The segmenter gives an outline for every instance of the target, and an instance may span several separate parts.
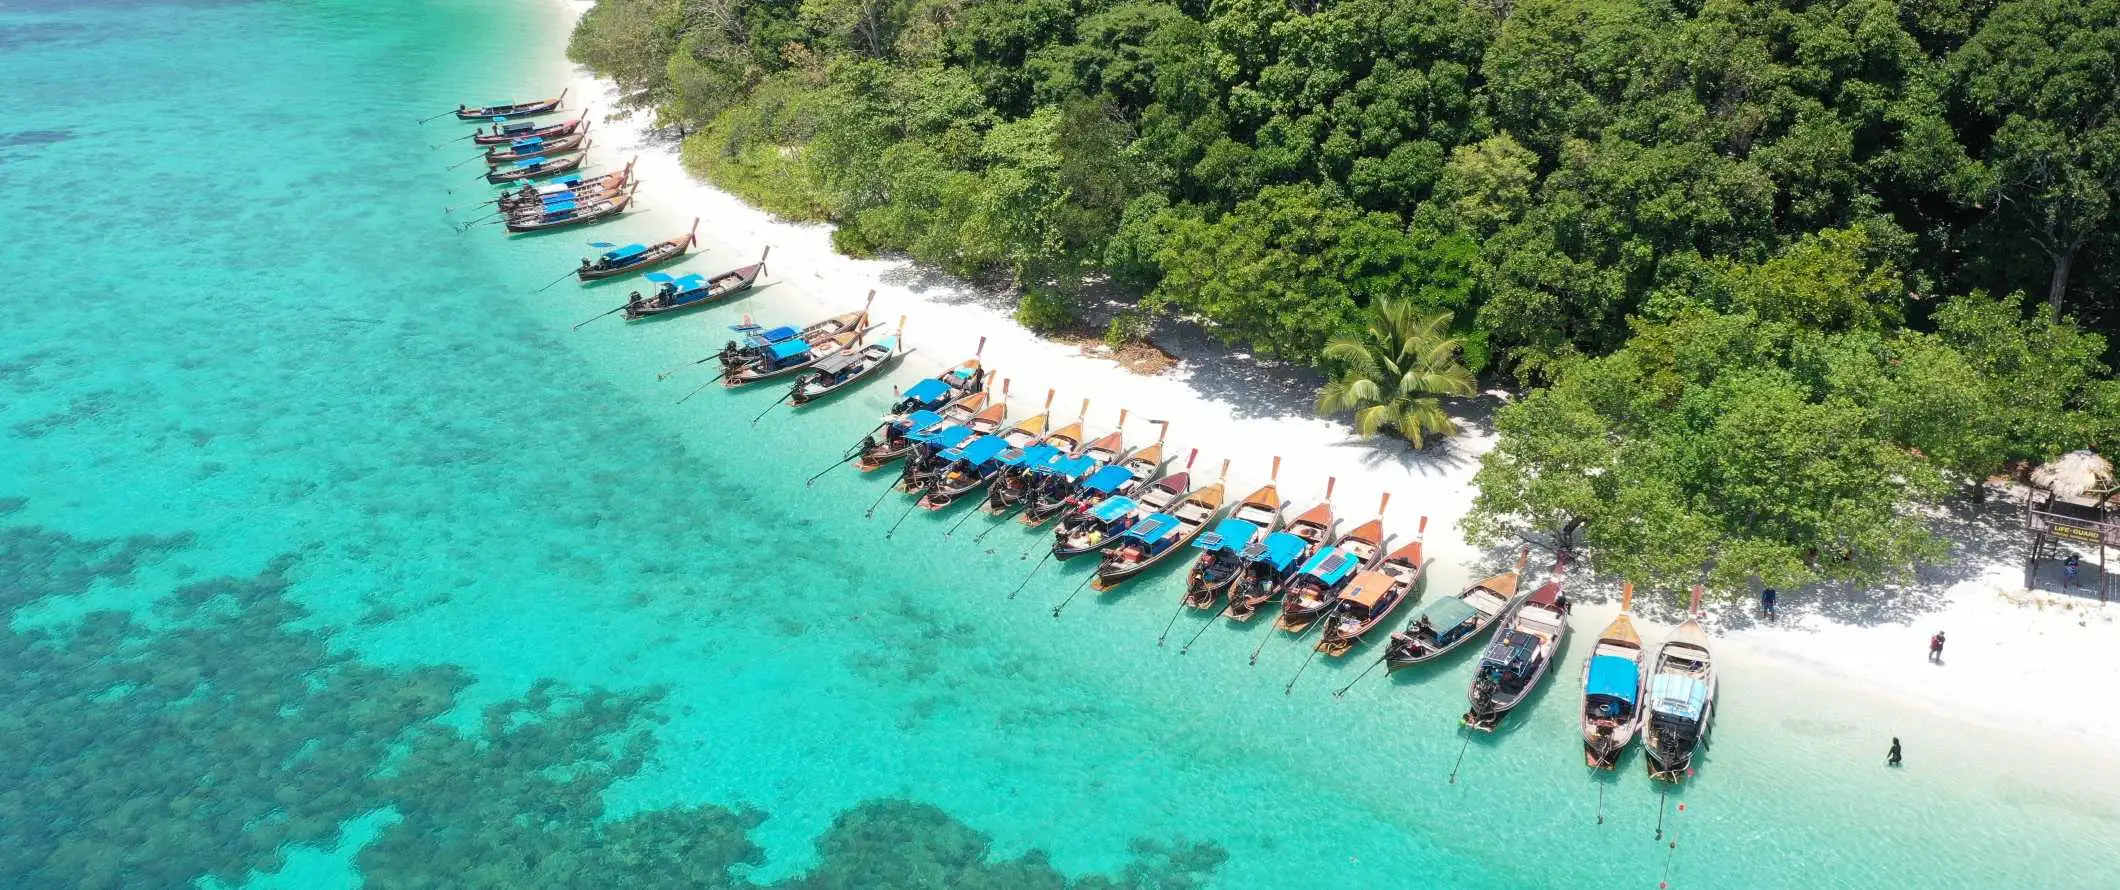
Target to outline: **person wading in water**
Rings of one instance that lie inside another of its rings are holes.
[[[1899,738],[1893,737],[1887,758],[1887,765],[1894,767],[1900,766],[1902,762],[1902,753],[1901,744]]]

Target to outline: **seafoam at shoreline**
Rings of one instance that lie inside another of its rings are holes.
[[[648,135],[644,115],[598,113],[592,152],[600,166],[616,166],[636,156],[650,232],[679,231],[700,217],[700,268],[736,266],[771,246],[772,300],[749,308],[767,321],[799,321],[859,307],[867,291],[875,290],[874,316],[888,325],[907,318],[907,341],[915,350],[895,378],[903,381],[959,361],[986,337],[982,361],[1012,383],[1016,415],[1027,416],[1052,388],[1056,415],[1070,417],[1083,398],[1093,399],[1087,426],[1108,431],[1122,408],[1130,410],[1129,437],[1153,434],[1145,419],[1169,420],[1178,455],[1199,448],[1195,473],[1210,473],[1230,459],[1230,488],[1239,493],[1264,483],[1273,457],[1283,457],[1280,492],[1296,510],[1318,500],[1329,478],[1337,478],[1334,500],[1342,517],[1359,523],[1371,516],[1382,492],[1393,496],[1386,518],[1390,534],[1411,535],[1417,517],[1426,516],[1431,596],[1496,570],[1508,554],[1470,546],[1456,528],[1473,499],[1472,475],[1494,438],[1477,424],[1429,452],[1359,442],[1345,423],[1288,412],[1258,418],[1252,408],[1203,391],[1189,362],[1155,378],[1139,375],[1073,345],[1042,339],[978,298],[975,290],[901,259],[858,259],[833,251],[829,226],[782,221],[686,173],[675,143]],[[2120,687],[2120,663],[2103,652],[2120,640],[2120,605],[2021,589],[2021,566],[2008,555],[2015,540],[1982,540],[1964,542],[1956,558],[1972,568],[1964,580],[1933,585],[1923,614],[1841,621],[1787,596],[1782,622],[1710,621],[1736,660],[1750,667],[1795,669],[1832,682],[1850,682],[1939,718],[1974,721],[2003,730],[2055,730],[2086,741],[2120,741],[2120,711],[2084,707],[2083,691]],[[598,110],[617,107],[615,86],[559,59],[572,95]],[[1574,632],[1594,636],[1612,609],[1584,608],[1575,615]],[[1926,639],[1939,628],[1951,636],[1942,665],[1926,661]],[[1586,599],[1612,596],[1616,579],[1571,585]],[[593,4],[578,0],[553,0],[568,26]],[[718,348],[724,331],[712,325],[697,328],[703,352]],[[1669,625],[1647,620],[1643,629],[1652,640],[1667,634]],[[1529,575],[1543,576],[1536,554]]]

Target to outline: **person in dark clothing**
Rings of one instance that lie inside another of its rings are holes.
[[[1940,662],[1942,653],[1945,643],[1945,632],[1939,631],[1931,638],[1929,660],[1933,662]]]
[[[1887,760],[1887,765],[1895,767],[1900,766],[1902,762],[1902,750],[1900,740],[1894,736],[1888,753]]]
[[[2063,561],[2064,585],[2064,594],[2075,587],[2080,567],[2079,556],[2071,551]]]
[[[1777,591],[1773,588],[1765,588],[1760,595],[1761,610],[1764,617],[1770,621],[1776,618]]]

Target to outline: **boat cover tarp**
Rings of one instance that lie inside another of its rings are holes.
[[[1090,475],[1084,484],[1085,489],[1092,492],[1108,494],[1115,491],[1133,479],[1133,472],[1124,466],[1107,466]]]
[[[1699,720],[1706,704],[1707,688],[1705,683],[1697,678],[1665,674],[1654,677],[1651,682],[1650,693],[1654,712],[1695,721]]]
[[[539,158],[534,158],[517,163],[516,167],[520,170],[529,170],[536,169],[544,165],[551,159]]]
[[[1266,538],[1260,552],[1255,555],[1248,554],[1251,558],[1268,563],[1278,571],[1286,571],[1301,555],[1310,543],[1300,536],[1286,532],[1276,532]]]
[[[1482,668],[1489,665],[1518,666],[1528,664],[1539,646],[1539,639],[1533,635],[1518,631],[1510,630],[1499,636],[1484,656],[1482,662]]]
[[[828,377],[836,375],[846,370],[856,362],[858,355],[842,352],[826,358],[813,365],[813,369]]]
[[[767,343],[777,343],[795,338],[801,332],[793,326],[779,326],[754,335],[760,340]]]
[[[994,460],[1009,447],[1005,439],[999,436],[988,435],[959,448],[944,452],[943,457],[950,459],[961,459],[973,465],[982,465]]]
[[[546,202],[542,206],[543,212],[548,215],[570,213],[579,208],[571,195],[560,199]]]
[[[904,429],[914,431],[923,431],[945,420],[939,413],[925,409],[919,409],[898,420],[897,425]]]
[[[928,378],[920,381],[905,391],[905,397],[923,403],[933,403],[942,400],[952,392],[951,388],[941,380],[933,378]]]
[[[692,274],[675,279],[671,283],[678,292],[687,292],[697,290],[704,290],[707,286],[707,281],[702,275]]]
[[[505,124],[499,128],[503,133],[516,133],[534,129],[539,125],[534,121],[522,121]],[[498,123],[506,120],[505,116],[497,116],[493,119]]]
[[[1117,496],[1108,498],[1100,503],[1090,511],[1091,517],[1099,522],[1107,523],[1115,521],[1133,510],[1138,504],[1131,498]]]
[[[560,201],[574,201],[580,196],[571,189],[550,193],[540,194],[540,202],[547,205]]]
[[[522,139],[513,140],[510,144],[511,149],[519,150],[533,148],[543,145],[544,141],[543,137],[531,137]]]
[[[1048,464],[1063,456],[1059,449],[1050,445],[1038,444],[1025,449],[1017,454],[1004,456],[999,460],[1004,466],[1034,468]]]
[[[1327,585],[1335,584],[1347,577],[1360,567],[1361,561],[1352,554],[1334,548],[1321,551],[1313,556],[1303,568],[1303,573],[1311,575]]]
[[[1192,547],[1206,551],[1224,551],[1236,553],[1249,545],[1260,527],[1240,519],[1228,518],[1222,520],[1210,531],[1194,540]]]
[[[1063,458],[1042,469],[1043,472],[1069,479],[1079,479],[1090,472],[1096,465],[1096,460],[1086,456]]]
[[[537,192],[542,195],[549,195],[572,190],[582,182],[579,174],[569,174],[537,187]]]
[[[1600,655],[1592,658],[1584,694],[1592,696],[1608,696],[1630,704],[1637,700],[1639,685],[1639,665],[1634,660],[1614,655]]]
[[[794,339],[771,344],[767,349],[768,354],[775,362],[793,358],[807,353],[811,345],[806,341],[799,339]]]
[[[1438,631],[1444,631],[1476,618],[1479,612],[1461,599],[1454,597],[1448,597],[1432,602],[1422,609],[1421,616],[1429,620],[1430,627]]]
[[[927,443],[939,448],[951,448],[968,440],[976,433],[967,426],[958,424],[930,433],[915,433],[912,437],[915,441]]]
[[[647,249],[645,245],[636,243],[619,247],[605,255],[613,260],[626,259],[638,256],[645,253]]]
[[[1168,514],[1156,513],[1145,518],[1127,530],[1124,536],[1147,542],[1153,542],[1176,530],[1180,524],[1176,518]]]

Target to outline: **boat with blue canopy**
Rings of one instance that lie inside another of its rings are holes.
[[[687,233],[652,244],[633,243],[608,248],[594,258],[583,258],[576,272],[577,280],[585,282],[611,278],[659,266],[684,257],[697,243],[696,232],[700,220],[696,217]]]
[[[1133,505],[1132,514],[1123,524],[1128,525],[1150,514],[1167,510],[1188,492],[1192,484],[1189,468],[1199,452],[1195,448],[1188,456],[1186,468],[1180,472],[1162,475],[1160,460],[1152,478],[1144,479],[1133,467],[1134,457],[1123,463],[1130,471],[1124,480],[1115,480],[1110,476],[1085,481],[1085,489],[1091,481],[1115,483],[1110,491],[1086,499],[1077,511],[1063,518],[1055,530],[1055,540],[1051,551],[1054,557],[1062,559],[1102,549],[1115,539],[1115,535],[1102,533],[1093,512],[1104,509],[1104,503],[1122,499]]]
[[[1194,541],[1193,548],[1202,551],[1189,572],[1182,603],[1197,609],[1217,608],[1221,597],[1242,573],[1245,551],[1281,529],[1284,520],[1277,479],[1282,459],[1277,455],[1273,460],[1269,483],[1245,497],[1217,527]]]
[[[731,326],[743,339],[728,341],[716,357],[721,362],[723,386],[731,388],[799,371],[824,358],[850,348],[859,339],[847,340],[849,335],[865,334],[874,328],[867,324],[867,312],[858,310],[839,314],[798,328],[784,325],[769,329],[753,324]]]
[[[1341,596],[1338,605],[1326,623],[1316,650],[1330,657],[1342,656],[1360,642],[1365,635],[1384,622],[1396,609],[1418,597],[1420,582],[1425,572],[1424,545],[1427,516],[1421,516],[1413,540],[1389,553],[1372,568],[1358,574]]]
[[[948,506],[972,491],[988,483],[1002,468],[1000,457],[1011,448],[1008,441],[1000,435],[984,435],[963,446],[943,450],[938,457],[943,467],[921,498],[918,505],[927,510],[938,510]]]
[[[1066,510],[1087,479],[1093,474],[1125,459],[1129,453],[1124,448],[1122,432],[1127,412],[1122,410],[1119,423],[1120,429],[1085,444],[1080,452],[1054,471],[1041,473],[1033,480],[1018,519],[1019,523],[1028,527],[1037,527],[1059,515]]]
[[[705,279],[695,274],[675,281],[659,273],[651,273],[645,278],[660,285],[654,295],[644,299],[636,290],[624,309],[625,320],[632,321],[701,308],[752,288],[766,270],[766,255],[771,251],[769,246],[757,263],[734,269]],[[677,281],[687,282],[684,286],[678,286]]]
[[[585,203],[563,200],[544,204],[538,211],[521,215],[511,215],[506,220],[506,231],[517,234],[536,232],[599,222],[621,214],[632,201],[633,193],[630,189],[619,195],[606,197]]]
[[[1545,583],[1503,617],[1467,691],[1469,708],[1462,718],[1464,726],[1489,733],[1535,689],[1548,671],[1566,636],[1568,606],[1563,590],[1565,559],[1554,565],[1555,578]]]
[[[1437,658],[1476,638],[1516,606],[1521,575],[1528,560],[1528,548],[1524,548],[1512,570],[1476,582],[1453,596],[1436,599],[1422,608],[1401,632],[1393,634],[1386,648],[1385,662],[1389,672]]]
[[[984,391],[991,372],[980,364],[986,337],[981,336],[973,356],[930,378],[923,379],[904,391],[890,410],[891,415],[902,415],[910,411],[919,409],[936,410],[966,395]]]
[[[546,99],[498,102],[476,107],[460,104],[454,113],[461,122],[482,121],[497,117],[517,118],[534,116],[552,113],[560,108],[567,90],[563,90],[558,96]]]
[[[855,463],[856,468],[864,472],[870,472],[903,458],[907,463],[901,473],[901,484],[932,469],[928,464],[938,451],[927,446],[934,432],[943,426],[962,426],[973,434],[987,434],[998,429],[1007,416],[1008,407],[1005,401],[993,400],[988,392],[974,392],[945,405],[938,411],[917,411],[912,415],[935,414],[943,418],[944,424],[934,425],[906,421],[906,416],[888,417],[883,425],[883,437],[865,445]]]
[[[503,193],[494,201],[503,211],[514,211],[537,206],[554,200],[558,197],[570,195],[579,200],[584,197],[592,198],[624,191],[631,185],[631,164],[617,171],[586,178],[577,172],[567,173],[538,184],[525,183],[513,191]]]
[[[566,135],[550,138],[539,136],[510,140],[506,145],[496,145],[485,152],[484,159],[491,167],[575,150],[582,146],[587,137],[587,128],[585,127]]]
[[[1226,617],[1238,622],[1247,622],[1268,604],[1272,603],[1312,550],[1312,543],[1307,539],[1291,531],[1278,531],[1249,546],[1239,555],[1242,562],[1239,574],[1230,586],[1230,603],[1225,611]]]
[[[1221,517],[1224,511],[1225,487],[1221,479],[1226,476],[1229,463],[1225,460],[1221,476],[1215,482],[1188,492],[1168,511],[1151,513],[1133,524],[1114,544],[1105,550],[1102,560],[1089,586],[1100,592],[1111,590],[1180,551]]]
[[[1100,550],[1114,541],[1140,518],[1137,514],[1138,504],[1132,497],[1115,496],[1106,499],[1080,514],[1078,523],[1063,533],[1056,533],[1056,541],[1051,552],[1054,557],[1063,560],[1079,555]]]
[[[544,178],[572,172],[578,169],[586,159],[586,153],[578,152],[559,156],[545,156],[530,158],[507,168],[492,167],[483,175],[489,183],[498,184]]]
[[[872,328],[865,326],[813,342],[803,338],[793,338],[772,343],[759,348],[753,360],[734,373],[723,376],[723,387],[730,389],[819,366],[827,361],[857,348],[862,337]]]
[[[510,120],[505,116],[494,118],[491,133],[484,126],[474,133],[471,141],[476,145],[496,145],[526,138],[552,138],[571,134],[587,128],[588,118],[586,113],[573,119],[554,123],[543,123],[525,120]]]
[[[1704,746],[1711,729],[1717,686],[1716,670],[1708,637],[1699,622],[1702,587],[1694,586],[1688,618],[1658,650],[1647,680],[1645,721],[1641,729],[1649,776],[1659,781],[1680,782],[1693,773],[1697,750]]]
[[[1280,595],[1282,607],[1276,626],[1291,633],[1302,634],[1314,623],[1337,610],[1339,595],[1358,572],[1369,568],[1380,557],[1384,535],[1380,505],[1379,517],[1342,535],[1333,547],[1317,551],[1294,576],[1285,583]],[[1390,496],[1387,492],[1383,499],[1387,506]]]
[[[1646,652],[1630,615],[1633,584],[1623,583],[1621,611],[1602,632],[1583,666],[1581,724],[1586,767],[1614,770],[1618,760],[1639,729],[1642,715],[1639,703]]]

